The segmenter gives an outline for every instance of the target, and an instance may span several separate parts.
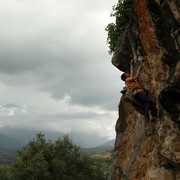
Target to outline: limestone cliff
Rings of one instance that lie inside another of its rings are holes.
[[[112,164],[109,179],[116,180],[172,180],[180,180],[180,25],[180,0],[134,0],[132,3],[132,13],[128,29],[119,37],[115,53],[112,58],[112,64],[118,68],[122,72],[129,72],[130,60],[134,58],[136,61],[136,67],[141,64],[143,68],[140,76],[140,80],[147,91],[151,100],[156,104],[156,112],[158,117],[155,122],[149,122],[144,116],[143,107],[131,101],[122,94],[119,106],[119,117],[116,124],[116,139],[113,163]]]

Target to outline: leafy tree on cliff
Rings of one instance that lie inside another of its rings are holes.
[[[12,173],[15,179],[43,179],[52,180],[56,179],[67,180],[101,180],[104,178],[101,178],[94,167],[92,159],[81,151],[80,148],[73,144],[67,135],[63,139],[59,139],[53,143],[50,141],[46,141],[43,134],[37,134],[36,138],[28,143],[19,153],[19,158],[14,164],[12,168]]]
[[[107,42],[109,46],[109,54],[111,54],[115,51],[116,45],[118,38],[122,32],[126,29],[129,23],[131,12],[132,0],[119,0],[119,1],[116,6],[113,6],[113,14],[112,12],[110,16],[115,17],[116,19],[116,23],[112,23],[108,24],[105,30],[107,31]]]

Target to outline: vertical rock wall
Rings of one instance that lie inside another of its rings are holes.
[[[109,178],[113,180],[154,180],[176,180],[180,179],[180,25],[180,0],[133,0],[132,14],[129,27],[119,38],[116,50],[113,56],[112,61],[113,65],[117,67],[121,71],[129,73],[130,61],[133,57],[136,61],[136,69],[140,64],[143,67],[140,79],[145,88],[148,92],[150,98],[156,105],[158,117],[155,122],[150,123],[138,109],[137,105],[132,102],[123,95],[122,96],[119,105],[119,117],[116,124],[116,139],[114,157]]]

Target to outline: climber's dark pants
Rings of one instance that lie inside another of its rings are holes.
[[[145,106],[145,110],[147,116],[149,110],[151,110],[151,104],[149,98],[146,94],[140,92],[140,93],[135,94],[134,97],[137,101],[144,104]]]

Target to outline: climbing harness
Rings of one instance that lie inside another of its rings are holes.
[[[138,86],[136,87],[134,87],[131,91],[127,86],[126,89],[125,97],[133,101],[135,100],[134,97],[134,91],[138,89],[144,89],[142,87]]]

